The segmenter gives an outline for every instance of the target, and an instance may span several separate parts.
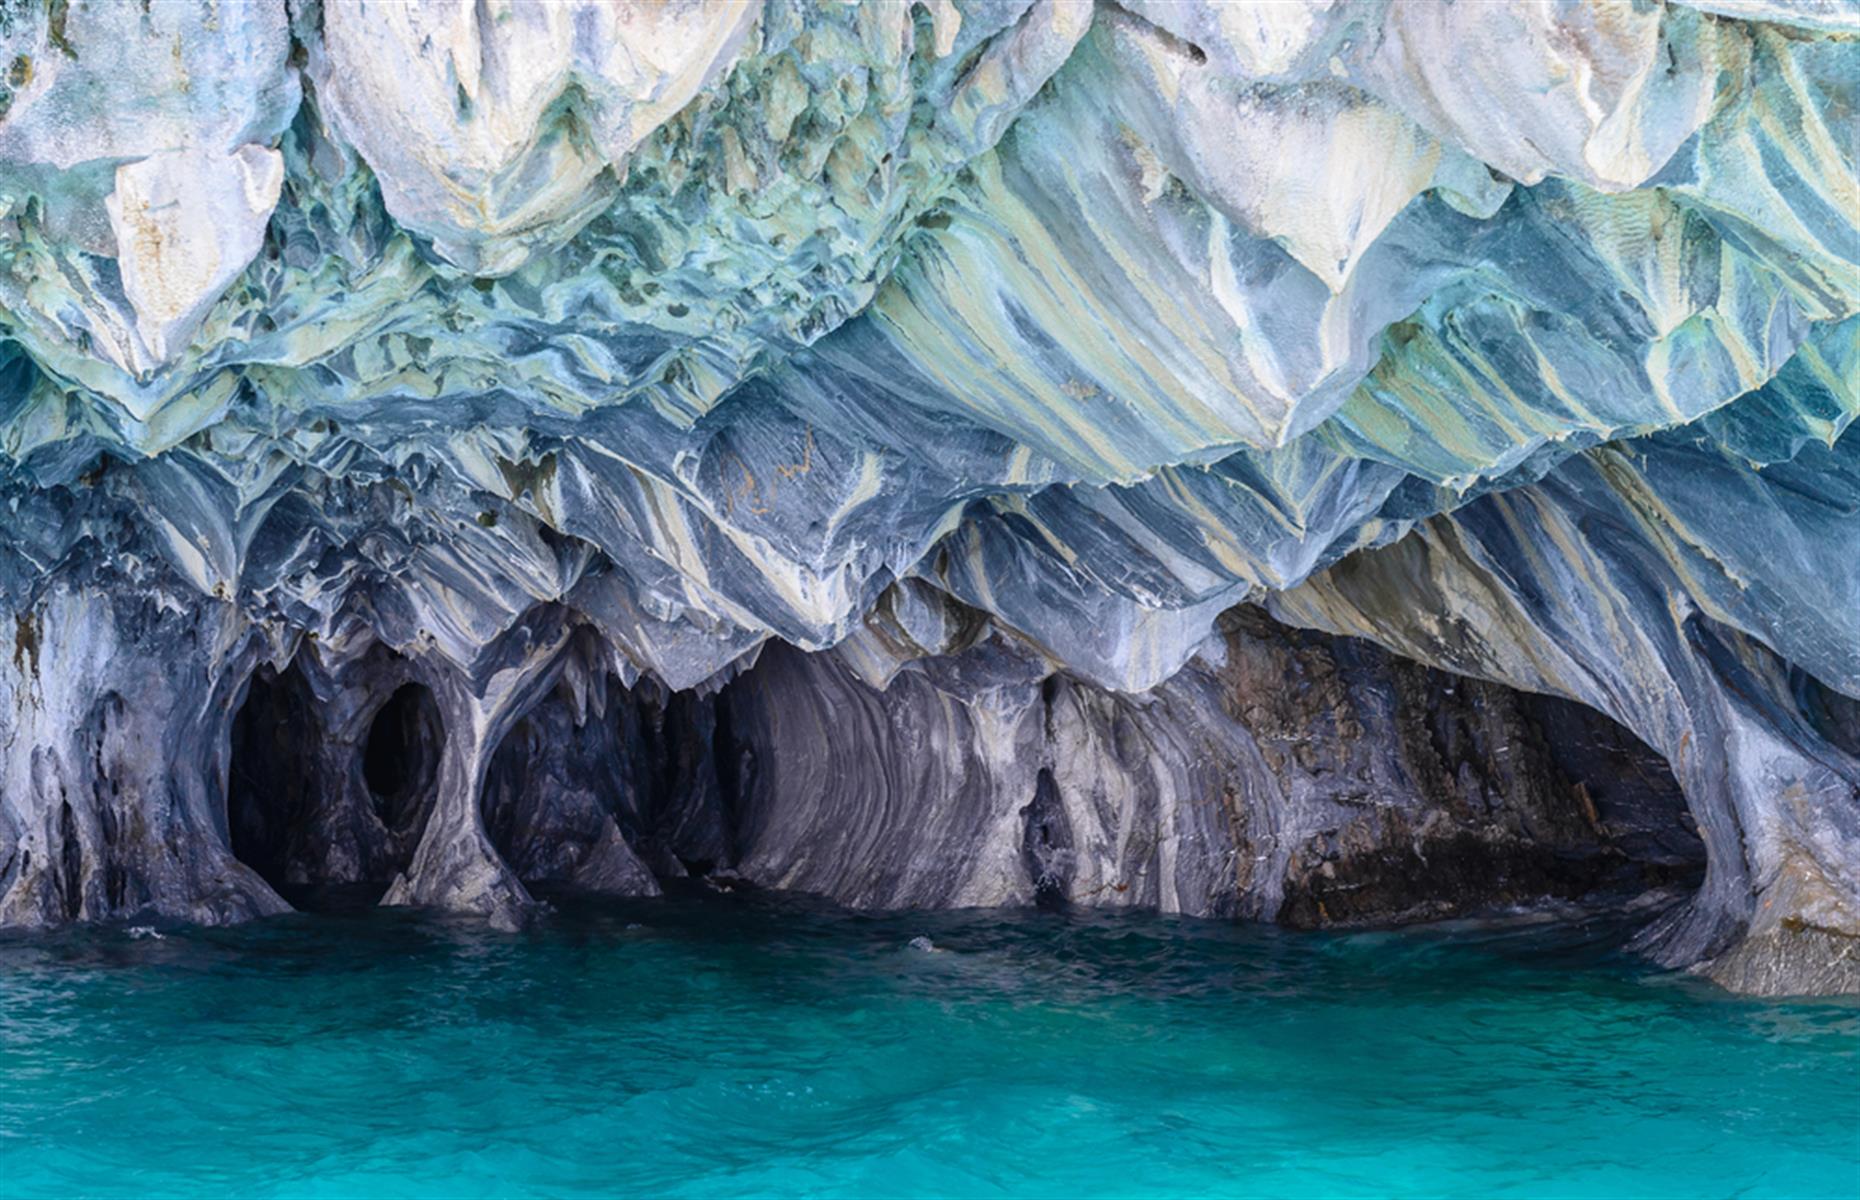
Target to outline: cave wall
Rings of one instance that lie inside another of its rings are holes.
[[[371,644],[304,643],[282,670],[247,652],[225,670],[246,673],[236,715],[164,730],[197,740],[159,752],[172,761],[194,757],[217,775],[162,794],[179,819],[202,805],[205,824],[125,846],[102,836],[97,850],[72,831],[77,812],[108,830],[155,809],[129,750],[114,750],[123,706],[113,690],[85,694],[102,724],[77,777],[111,790],[40,814],[48,829],[34,834],[9,805],[6,903],[15,925],[159,915],[221,921],[286,908],[270,887],[373,882],[391,903],[423,902],[517,924],[536,912],[529,884],[638,896],[692,873],[881,908],[1068,903],[1322,926],[1399,923],[1584,898],[1616,901],[1693,880],[1704,859],[1677,788],[1657,757],[1595,713],[1556,714],[1545,699],[1407,663],[1368,643],[1288,629],[1251,607],[1227,614],[1216,642],[1174,679],[1144,695],[1120,694],[1051,670],[1033,647],[958,612],[947,614],[962,646],[894,665],[887,680],[865,678],[855,654],[774,647],[714,693],[672,693],[648,680],[626,688],[589,634],[540,617],[487,660],[481,685]],[[395,823],[367,779],[369,744],[397,697],[424,687],[441,722],[399,750],[424,760],[426,789]],[[193,894],[207,869],[238,885],[244,907],[204,907]],[[226,680],[202,716],[222,710],[239,689]],[[188,871],[175,901],[159,890],[177,867]],[[484,763],[475,791],[460,786],[473,757]]]
[[[1626,896],[1695,881],[1705,852],[1689,825],[1683,797],[1658,756],[1604,721],[1568,717],[1507,688],[1422,668],[1367,643],[1286,629],[1253,608],[1226,615],[1217,643],[1166,684],[1135,697],[1045,672],[1037,657],[997,636],[946,658],[912,661],[881,691],[835,654],[772,651],[722,693],[734,727],[755,758],[753,772],[736,800],[745,878],[871,907],[1025,904],[1043,897],[1087,905],[1269,920],[1308,927],[1426,920],[1604,893]]]
[[[256,657],[238,615],[224,604],[177,605],[144,595],[57,589],[13,620],[13,649],[0,670],[0,925],[32,927],[150,912],[181,920],[218,924],[287,910],[258,875],[231,855],[225,817],[225,777],[234,701]]]
[[[938,686],[934,669],[900,671],[882,691],[865,682],[832,652],[811,655],[774,647],[722,694],[732,728],[750,763],[733,802],[739,834],[737,870],[754,883],[812,892],[862,907],[932,907],[1026,903],[1034,892],[1021,858],[1022,811],[1033,799],[1035,774],[1044,762],[1039,666],[1004,654],[989,663],[990,646],[968,650],[966,666],[992,677],[966,680],[977,687],[952,693]]]

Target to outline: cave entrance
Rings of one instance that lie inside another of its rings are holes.
[[[389,834],[402,839],[423,824],[434,795],[443,744],[443,724],[431,690],[418,683],[408,683],[399,688],[378,711],[369,728],[362,754],[362,774],[375,816]]]
[[[394,877],[409,864],[435,800],[444,735],[442,717],[431,691],[418,683],[402,683],[370,715],[365,705],[405,676],[396,658],[367,659],[356,668],[381,681],[379,692],[366,685],[338,689],[338,697],[362,697],[360,710],[326,711],[297,663],[279,673],[263,667],[254,676],[232,726],[227,801],[229,840],[233,853],[296,908],[318,911],[359,909],[376,903]]]
[[[591,709],[576,704],[566,689],[558,689],[525,714],[503,738],[489,761],[481,796],[481,811],[487,833],[498,853],[528,887],[624,895],[651,895],[659,893],[653,874],[636,852],[638,798],[632,794],[628,772],[629,750],[622,739],[617,709],[624,706],[624,693],[615,686],[614,701]]]
[[[1517,694],[1529,741],[1541,738],[1542,771],[1548,780],[1546,806],[1554,820],[1558,806],[1583,835],[1571,838],[1576,850],[1565,858],[1576,865],[1575,882],[1586,885],[1586,895],[1623,897],[1650,891],[1691,893],[1703,882],[1707,852],[1683,792],[1666,759],[1622,725],[1597,710],[1572,700],[1537,694]]]
[[[1518,911],[1565,912],[1632,911],[1650,900],[1688,896],[1703,880],[1707,855],[1683,793],[1664,757],[1605,714],[1574,701],[1524,692],[1395,660],[1388,667],[1394,716],[1381,751],[1396,768],[1375,806],[1347,797],[1343,808],[1313,808],[1327,818],[1302,830],[1287,873],[1279,921],[1295,927],[1397,925]],[[1347,761],[1344,748],[1307,738],[1318,764]],[[1370,650],[1371,665],[1389,661]]]
[[[227,812],[229,839],[233,854],[279,892],[289,885],[293,858],[297,855],[305,821],[313,805],[315,764],[309,750],[318,732],[309,701],[309,688],[294,665],[281,674],[263,666],[254,675],[232,725],[228,779]]]

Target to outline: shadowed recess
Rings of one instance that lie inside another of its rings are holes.
[[[363,752],[362,772],[378,818],[392,832],[403,833],[424,816],[438,774],[442,735],[441,717],[429,689],[419,683],[407,683],[398,688],[373,719]]]

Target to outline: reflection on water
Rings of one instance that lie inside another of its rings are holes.
[[[0,941],[0,1164],[4,1195],[258,1196],[740,1194],[922,1195],[1860,1195],[1860,1006],[1847,1002],[1779,1003],[1733,998],[1698,980],[1651,971],[1617,951],[1625,930],[1607,923],[1322,935],[1150,916],[1006,912],[873,916],[783,898],[730,896],[603,904],[566,902],[542,927],[516,936],[415,914],[359,908],[222,930],[88,930]]]

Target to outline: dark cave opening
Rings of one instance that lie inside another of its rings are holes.
[[[1685,796],[1665,757],[1611,717],[1583,704],[1425,666],[1370,641],[1281,625],[1261,609],[1242,607],[1222,619],[1228,636],[1219,681],[1229,711],[1257,743],[1273,780],[1248,769],[1233,777],[1239,858],[1283,873],[1276,919],[1295,928],[1386,926],[1508,913],[1662,908],[1695,892],[1705,875],[1706,852]],[[1264,821],[1248,798],[1261,794],[1269,801]]]
[[[314,737],[315,717],[308,704],[308,690],[294,668],[278,674],[266,666],[254,674],[232,726],[227,803],[229,836],[232,853],[278,891],[288,884],[295,844],[302,840],[304,819],[311,804],[313,763],[307,751],[306,733]]]
[[[1792,676],[1797,701],[1804,718],[1820,737],[1849,754],[1860,757],[1860,700],[1833,689],[1806,672],[1796,670]]]
[[[498,853],[526,884],[552,883],[575,884],[584,865],[590,863],[627,802],[620,790],[620,765],[608,721],[589,713],[579,722],[565,697],[558,693],[542,701],[515,723],[495,749],[487,768],[479,805],[487,834]]]
[[[497,851],[525,883],[624,894],[648,893],[660,882],[710,874],[729,865],[732,846],[728,806],[745,761],[730,737],[715,699],[643,681],[631,688],[610,676],[599,690],[600,703],[579,703],[568,688],[558,689],[525,714],[501,740],[488,765],[480,803],[485,829]]]
[[[362,754],[362,774],[377,817],[390,832],[402,834],[423,817],[437,781],[444,727],[432,692],[419,683],[408,683],[398,688],[372,719]]]
[[[733,861],[735,847],[734,804],[744,771],[751,771],[748,749],[737,744],[729,727],[724,695],[702,696],[691,690],[669,690],[648,679],[633,687],[621,719],[642,851],[661,877],[705,876]]]
[[[1597,887],[1618,893],[1657,889],[1692,891],[1702,882],[1706,864],[1706,848],[1680,786],[1664,756],[1606,715],[1578,702],[1545,695],[1518,693],[1520,709],[1548,753],[1548,769],[1557,791],[1569,801],[1595,839],[1594,850],[1617,865],[1598,879]]]
[[[640,801],[632,785],[631,757],[622,728],[622,714],[629,706],[629,693],[611,678],[604,681],[599,703],[579,703],[569,688],[558,688],[523,715],[504,736],[490,758],[480,799],[484,827],[496,851],[525,884],[619,894],[650,894],[653,874],[637,857]]]
[[[1052,769],[1043,767],[1038,771],[1034,796],[1021,813],[1023,820],[1022,855],[1023,865],[1033,885],[1036,906],[1049,909],[1063,906],[1071,882],[1073,855],[1071,832]],[[1042,695],[1050,706],[1051,694],[1048,688]]]
[[[1683,793],[1663,756],[1604,714],[1574,701],[1532,694],[1405,664],[1397,669],[1419,686],[1397,685],[1414,721],[1398,752],[1427,806],[1400,819],[1379,818],[1320,836],[1321,850],[1293,860],[1279,920],[1305,928],[1399,924],[1574,905],[1576,911],[1632,905],[1652,896],[1677,900],[1695,891],[1704,878],[1707,853]]]
[[[280,673],[267,667],[254,674],[232,724],[226,816],[231,850],[297,909],[347,909],[374,903],[411,860],[434,803],[445,736],[442,717],[430,689],[410,681],[394,689],[372,714],[364,707],[332,712],[317,696],[300,666],[295,663]],[[399,660],[388,656],[367,666],[382,668],[391,682]]]

